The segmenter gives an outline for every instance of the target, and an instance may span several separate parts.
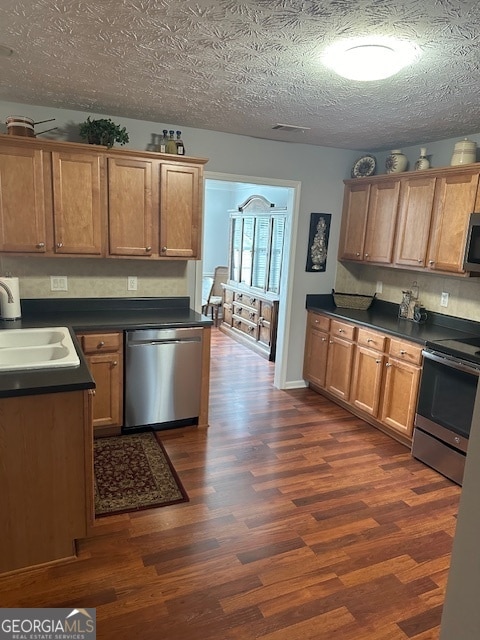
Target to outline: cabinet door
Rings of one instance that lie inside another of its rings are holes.
[[[158,170],[158,165],[154,161],[115,157],[108,159],[108,209],[109,231],[109,251],[110,255],[131,256],[150,256],[158,251],[157,245],[154,246],[155,229],[158,229],[157,200],[157,194],[153,192],[153,173]]]
[[[0,252],[20,252],[45,253],[47,244],[45,219],[47,208],[45,198],[44,169],[45,156],[43,150],[5,146],[0,149],[0,183],[1,187],[0,208]]]
[[[474,211],[476,197],[479,180],[479,174],[470,172],[457,174],[437,179],[433,215],[432,233],[428,256],[428,267],[435,270],[459,273],[463,272],[463,260],[470,213]]]
[[[380,414],[380,420],[384,425],[405,436],[411,438],[413,431],[414,418],[420,377],[421,367],[393,358],[389,358],[385,366],[384,389]]]
[[[92,375],[95,381],[96,387],[95,395],[93,401],[93,423],[95,436],[107,434],[101,427],[121,427],[123,422],[122,415],[122,396],[121,391],[123,383],[122,376],[122,371],[121,354],[117,353],[102,353],[86,356]],[[108,435],[112,435],[117,432],[120,433],[120,429],[112,431],[109,430]]]
[[[82,153],[60,152],[52,151],[53,202],[54,222],[54,252],[60,254],[100,255],[104,253],[102,243],[102,211],[103,207],[102,196],[102,179],[103,159],[94,153]]]
[[[400,188],[400,178],[389,181],[371,185],[365,241],[364,260],[382,264],[391,264],[393,259],[393,248]]]
[[[398,228],[395,252],[395,264],[414,267],[425,267],[427,258],[427,250],[430,231],[436,179],[432,177],[415,178],[404,179],[401,184]]]
[[[342,220],[341,236],[339,248],[339,259],[354,260],[363,260],[364,248],[364,243],[366,228],[368,207],[370,194],[370,183],[360,182],[357,184],[349,184],[345,186]]]
[[[200,258],[201,216],[201,183],[203,175],[203,167],[197,166],[162,163],[161,167],[160,190],[160,256],[167,257]]]
[[[329,341],[328,335],[329,319],[323,316],[309,312],[305,348],[303,374],[304,379],[320,387],[325,387],[326,381],[326,376],[327,360]]]
[[[326,380],[326,389],[333,394],[346,401],[348,401],[354,351],[354,343],[331,335],[329,342],[327,363]]]
[[[378,415],[384,359],[383,353],[361,346],[357,346],[355,350],[355,355],[350,397],[350,403],[359,409],[375,417]]]

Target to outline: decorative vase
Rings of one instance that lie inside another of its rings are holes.
[[[461,141],[456,143],[454,147],[454,151],[451,160],[451,166],[459,165],[468,164],[476,162],[476,141],[471,141],[466,138]]]
[[[429,168],[430,167],[430,163],[428,158],[427,157],[426,152],[426,148],[421,148],[420,151],[420,156],[415,163],[415,170],[424,170]]]
[[[390,155],[386,159],[385,165],[386,173],[399,173],[405,171],[407,167],[408,161],[407,157],[404,155],[400,149],[396,149],[391,151]]]

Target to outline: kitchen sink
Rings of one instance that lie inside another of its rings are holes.
[[[42,369],[62,367],[74,367],[79,365],[79,358],[69,331],[67,327],[16,329],[8,329],[0,331],[0,371]]]

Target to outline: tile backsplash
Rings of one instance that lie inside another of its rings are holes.
[[[72,298],[91,297],[155,297],[188,295],[187,268],[187,261],[165,261],[145,262],[138,260],[128,260],[76,258],[63,259],[59,258],[11,257],[1,256],[0,261],[0,274],[20,277],[20,298],[49,298],[68,297]],[[68,280],[68,291],[51,291],[50,276],[66,276]],[[138,287],[136,291],[127,290],[127,276],[136,276]]]
[[[428,310],[448,315],[480,321],[480,278],[447,276],[418,272],[351,263],[342,263],[338,262],[335,286],[335,291],[373,295],[378,281],[382,281],[383,291],[377,294],[378,299],[400,304],[402,297],[402,290],[411,289],[415,280],[419,288],[419,302]],[[443,307],[439,304],[442,292],[448,293],[448,307]]]

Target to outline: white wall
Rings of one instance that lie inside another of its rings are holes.
[[[183,127],[180,123],[154,123],[114,117],[114,121],[127,129],[130,135],[129,148],[146,150],[153,133],[159,133],[165,128],[181,128],[188,155],[210,158],[206,171],[302,182],[293,288],[293,306],[287,363],[286,380],[294,383],[302,380],[303,350],[305,331],[305,298],[307,293],[327,293],[333,287],[336,271],[336,259],[343,195],[343,179],[349,177],[352,163],[359,156],[358,152],[291,143],[285,143]],[[10,115],[24,115],[38,121],[54,117],[59,130],[43,137],[48,138],[79,141],[78,126],[89,115],[93,117],[105,117],[109,115],[24,105],[0,101],[1,123]],[[310,212],[332,212],[332,221],[326,273],[305,273],[305,266]],[[39,296],[48,295],[47,276],[29,266],[34,259],[28,259],[22,273],[28,287],[30,278],[35,279],[35,288]],[[110,279],[108,294],[103,293],[103,273],[96,279],[94,263],[88,280],[95,295],[113,295],[117,286],[114,273]],[[162,266],[158,265],[158,280],[153,274],[152,289],[158,290],[158,295],[163,295]],[[22,258],[8,258],[1,261],[2,270],[19,271],[14,264]],[[56,275],[51,270],[58,269],[57,275],[62,275],[63,260],[50,260],[49,274]],[[78,278],[82,277],[83,260],[77,260],[69,268],[78,270]],[[175,285],[180,295],[192,289],[192,285],[179,283]],[[75,273],[70,273],[73,289],[68,294],[76,295]],[[123,275],[120,288],[124,289]],[[117,270],[113,264],[109,269]],[[185,279],[191,271],[187,269]]]

